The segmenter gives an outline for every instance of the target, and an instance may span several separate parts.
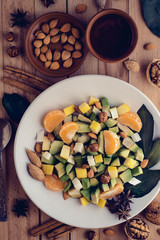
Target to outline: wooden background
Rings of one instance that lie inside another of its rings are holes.
[[[0,98],[2,98],[4,92],[11,93],[18,93],[31,101],[35,98],[35,96],[10,86],[3,84],[2,79],[4,75],[3,68],[8,65],[22,69],[47,79],[53,83],[57,82],[65,78],[58,78],[52,79],[42,75],[33,68],[28,61],[25,55],[24,48],[25,34],[26,36],[27,29],[11,28],[10,13],[15,12],[17,8],[19,8],[29,12],[28,17],[31,22],[36,18],[47,12],[57,11],[66,12],[76,17],[85,27],[90,19],[97,11],[93,1],[91,0],[55,0],[56,4],[52,5],[48,8],[45,8],[40,0],[1,0],[0,5],[0,29],[1,33],[0,50]],[[159,103],[160,99],[159,89],[152,87],[147,81],[145,75],[145,70],[147,65],[151,60],[160,56],[160,51],[159,47],[160,39],[151,33],[149,29],[147,28],[142,16],[140,0],[107,0],[106,7],[104,8],[115,8],[120,9],[130,14],[137,24],[139,35],[139,41],[135,51],[129,58],[139,62],[141,66],[141,71],[137,73],[133,72],[129,72],[124,68],[123,63],[110,64],[106,64],[98,60],[89,53],[80,69],[71,75],[94,74],[102,74],[116,77],[133,85],[139,89],[148,96],[160,111],[160,107]],[[15,171],[13,157],[14,134],[12,140],[8,146],[4,156],[6,159],[4,166],[7,192],[8,222],[0,223],[0,240],[45,240],[47,239],[45,235],[34,238],[30,236],[29,231],[32,227],[44,222],[50,218],[39,210],[28,198],[24,192],[20,184]],[[29,202],[29,210],[27,218],[23,217],[17,218],[12,211],[13,205],[16,198],[27,199]],[[127,240],[123,230],[123,225],[119,225],[113,228],[117,234],[113,237],[106,237],[103,232],[103,229],[97,229],[96,232],[98,233],[99,239]],[[81,240],[86,239],[85,234],[87,230],[85,229],[79,229],[59,240]],[[7,54],[7,47],[14,45],[21,48],[21,54],[14,59],[10,58]],[[75,9],[76,5],[80,3],[85,3],[87,6],[87,11],[82,14],[76,14]],[[151,232],[149,240],[160,238],[156,231],[158,226],[149,223]],[[16,40],[12,43],[7,42],[5,39],[5,34],[9,31],[13,31],[16,36]],[[144,50],[143,45],[149,42],[153,42],[157,47],[155,50],[149,51]],[[1,106],[0,108],[0,117],[8,118]],[[12,123],[15,134],[16,128],[15,124]],[[160,195],[158,195],[156,199],[160,200]],[[143,213],[141,215],[143,218]]]

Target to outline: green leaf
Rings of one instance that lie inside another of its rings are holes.
[[[160,160],[160,138],[158,139],[154,142],[154,143],[151,151],[148,156],[149,162],[147,166],[147,168],[150,168],[157,164]]]
[[[144,152],[146,159],[150,151],[152,146],[153,132],[154,126],[154,122],[153,117],[146,107],[147,106],[143,105],[142,106],[138,111],[137,113],[141,119],[142,123],[142,128],[140,132],[140,135],[142,139],[142,146],[141,146]]]
[[[125,191],[131,190],[131,194],[135,195],[136,198],[139,198],[145,196],[147,194],[156,186],[160,179],[160,170],[143,170],[143,174],[136,177],[137,179],[141,181],[141,183],[140,183],[135,186],[131,185],[132,184],[127,183],[124,185],[125,189]]]

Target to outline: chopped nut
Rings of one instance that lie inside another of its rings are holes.
[[[102,111],[99,115],[99,118],[100,122],[104,123],[105,122],[107,121],[108,117],[107,113],[103,112]]]
[[[94,139],[98,139],[97,138],[96,134],[92,133],[88,133],[88,136]]]
[[[89,168],[89,165],[88,164],[84,164],[83,163],[82,168],[87,169]]]
[[[89,231],[87,234],[88,240],[97,240],[98,239],[97,234],[95,231]]]
[[[94,173],[93,169],[90,169],[87,173],[87,177],[89,178],[93,178],[94,177]]]
[[[102,173],[100,180],[102,183],[106,184],[110,182],[111,178],[109,175],[103,174]]]
[[[74,106],[76,112],[82,114],[82,112],[80,110],[78,106]]]
[[[67,193],[69,192],[63,192],[63,196],[64,200],[66,200],[71,196]]]
[[[138,62],[131,60],[128,60],[124,61],[124,64],[126,68],[130,71],[139,72],[140,68],[140,66]]]
[[[122,138],[126,138],[127,136],[127,134],[126,133],[122,131],[121,133],[120,131],[120,135]]]
[[[35,149],[36,153],[41,153],[42,151],[42,144],[38,142],[37,142],[35,146]]]
[[[141,168],[145,168],[148,164],[149,160],[148,159],[144,159],[140,164]]]
[[[95,105],[97,109],[101,110],[102,108],[102,106],[100,102],[98,101],[99,102],[95,102]]]
[[[84,13],[87,9],[87,5],[83,4],[78,4],[76,7],[76,12],[79,13]]]
[[[99,149],[99,145],[97,143],[93,143],[89,145],[90,150],[93,152],[97,152]]]
[[[72,154],[75,144],[73,143],[71,143],[70,147],[70,151]]]
[[[115,231],[114,231],[110,229],[105,229],[104,232],[104,234],[110,236],[114,236],[115,235]]]
[[[14,41],[14,33],[12,32],[8,32],[6,35],[6,40],[10,42]]]
[[[55,138],[53,134],[52,133],[48,133],[48,135],[47,136],[50,141],[53,142]]]
[[[29,163],[28,166],[28,170],[31,176],[35,179],[40,181],[44,181],[45,180],[45,176],[42,170],[38,167],[31,163]]]

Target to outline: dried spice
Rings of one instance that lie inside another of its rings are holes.
[[[10,14],[13,18],[10,20],[13,21],[12,27],[17,26],[21,27],[22,28],[28,25],[30,22],[27,20],[25,18],[28,12],[29,11],[23,12],[23,10],[20,11],[18,7],[17,12],[18,13],[12,13]]]
[[[53,0],[41,0],[44,4],[44,6],[48,8],[51,4],[55,4],[55,1]]]
[[[14,33],[12,32],[8,32],[6,35],[6,40],[10,42],[14,41]]]
[[[11,210],[17,214],[17,217],[23,216],[27,217],[26,212],[27,212],[29,207],[28,204],[27,200],[20,200],[16,199],[16,204],[13,206],[13,210]]]
[[[9,47],[7,50],[8,55],[11,57],[15,57],[19,55],[19,49],[15,46],[11,46],[13,47]]]

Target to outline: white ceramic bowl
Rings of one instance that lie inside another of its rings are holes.
[[[61,192],[53,192],[47,189],[43,184],[43,183],[33,179],[29,174],[27,170],[27,164],[29,161],[24,148],[34,149],[36,133],[43,128],[42,124],[42,120],[46,113],[52,109],[61,109],[71,104],[79,104],[83,101],[87,101],[91,95],[98,97],[107,96],[112,106],[119,105],[126,102],[131,108],[132,111],[136,111],[140,108],[142,104],[145,104],[154,117],[155,125],[154,137],[160,136],[160,128],[159,124],[160,120],[160,115],[158,111],[151,101],[141,92],[130,84],[115,78],[99,75],[84,75],[70,78],[53,85],[41,94],[34,100],[25,113],[19,125],[16,135],[14,149],[14,153],[15,165],[18,177],[26,193],[35,204],[39,208],[48,215],[53,218],[64,223],[75,226],[85,228],[100,228],[112,226],[120,223],[125,220],[118,220],[117,216],[110,213],[106,207],[102,209],[94,205],[90,204],[84,207],[77,200],[70,198],[64,202]],[[142,198],[138,199],[134,199],[134,203],[132,206],[131,217],[135,216],[147,206],[151,202],[158,192],[160,187],[159,183],[151,192]],[[160,164],[154,167],[160,169]]]

